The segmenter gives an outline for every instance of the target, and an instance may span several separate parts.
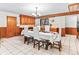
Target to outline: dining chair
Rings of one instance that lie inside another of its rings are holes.
[[[40,46],[41,48],[43,46],[44,48],[44,40],[40,39],[39,34],[39,27],[35,27],[33,28],[34,34],[34,42],[33,46],[35,49],[36,44],[38,46],[38,50],[40,50]]]
[[[28,26],[24,26],[24,38],[25,38],[24,42],[25,44],[27,40],[27,46],[32,40],[33,42],[33,37],[30,36],[28,32]]]
[[[53,38],[53,47],[60,49],[58,50],[61,51],[61,35],[57,32],[52,33],[56,36]],[[59,47],[57,47],[57,46],[58,46]]]

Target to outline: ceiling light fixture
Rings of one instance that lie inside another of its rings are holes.
[[[31,14],[35,17],[39,17],[40,15],[38,12],[38,7],[35,7],[35,13],[33,13]]]

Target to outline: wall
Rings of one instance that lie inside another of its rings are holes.
[[[65,21],[66,17],[65,16],[61,16],[59,17],[53,17],[49,18],[49,22],[52,26],[50,26],[50,31],[53,32],[58,32],[59,31],[62,36],[65,36]],[[35,25],[38,26],[40,26],[40,19],[36,19],[35,21]],[[41,26],[41,31],[45,30],[45,27],[43,26]],[[53,21],[54,19],[54,23]],[[54,25],[55,26],[53,26],[53,25]],[[58,31],[58,29],[59,29],[59,30]]]
[[[17,18],[16,23],[17,21],[17,26],[21,25],[20,24],[19,14],[18,14],[7,12],[0,11],[0,37],[3,37],[1,38],[6,37],[7,25],[7,16],[13,16]],[[18,26],[15,30],[17,32],[14,34],[19,35],[20,35],[21,30],[20,29]]]
[[[12,16],[17,17],[17,21],[16,19],[17,23],[17,26],[21,25],[20,24],[19,14],[18,14],[7,12],[0,11],[0,27],[7,27],[7,18],[6,20],[7,17],[5,16]]]
[[[70,16],[66,16],[66,34],[77,36],[77,15],[68,15]]]
[[[77,25],[76,27],[77,23],[77,15],[68,15],[70,16],[66,16],[66,27],[75,27],[76,29]]]
[[[40,26],[40,19],[38,18],[36,19],[35,20],[35,24],[36,26]]]
[[[55,29],[59,29],[61,32],[59,33],[63,36],[65,36],[65,16],[61,16],[59,17],[55,17],[49,18],[49,22],[53,25],[54,25],[56,26],[50,29],[53,31],[58,31]],[[53,21],[54,19],[54,23]]]
[[[75,35],[76,37],[77,33],[77,21],[79,21],[78,17],[79,19],[79,15],[69,15],[65,16],[53,17],[49,18],[49,23],[55,25],[57,25],[50,30],[53,31],[57,31],[58,28],[61,28],[61,35],[64,36],[67,34],[70,35]],[[36,19],[36,25],[40,25],[40,23],[39,19]],[[53,21],[54,19],[54,23]]]
[[[71,27],[74,28],[72,27],[77,28],[77,15],[68,15],[70,16],[66,16],[66,27]]]
[[[0,15],[0,27],[7,27],[6,23],[7,21],[6,20],[6,16],[5,16],[1,14]]]
[[[53,22],[56,26],[57,24],[57,27],[65,28],[65,16],[59,16],[61,17],[57,17],[49,18],[49,22],[53,24]],[[54,20],[54,22],[51,21]]]

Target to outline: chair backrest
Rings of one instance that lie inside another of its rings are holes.
[[[24,26],[24,32],[28,32],[28,26]]]
[[[61,39],[61,35],[57,32],[52,33],[55,35],[54,40],[55,41],[60,41]]]
[[[24,35],[24,30],[22,30],[21,33],[21,35]]]
[[[50,27],[51,26],[47,25],[45,27],[45,32],[50,32]]]
[[[40,32],[40,26],[37,26],[39,29]]]
[[[28,36],[28,26],[24,26],[24,36]]]
[[[34,34],[34,39],[39,39],[39,27],[35,27],[33,28]]]

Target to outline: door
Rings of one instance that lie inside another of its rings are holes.
[[[16,17],[10,16],[8,16],[7,19],[7,34],[6,32],[7,37],[11,37],[16,35]]]

